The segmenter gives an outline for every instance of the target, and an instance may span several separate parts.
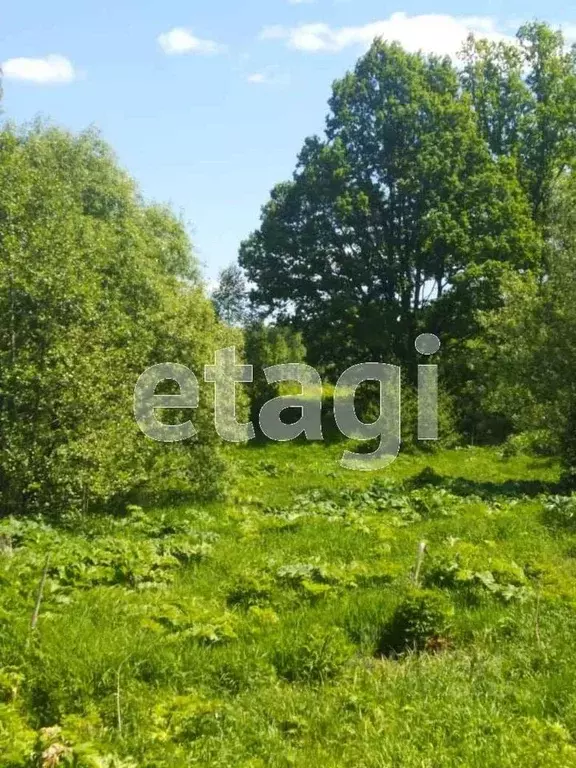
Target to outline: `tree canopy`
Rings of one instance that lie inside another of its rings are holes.
[[[518,177],[530,200],[534,219],[542,226],[546,224],[555,184],[564,171],[572,166],[576,148],[576,48],[567,51],[563,34],[540,22],[524,24],[518,31],[516,43],[492,42],[471,37],[462,51],[463,72],[461,77],[463,88],[471,97],[481,133],[495,157],[510,157],[516,165]]]
[[[441,312],[429,313],[434,302],[444,301],[457,283],[466,285],[467,302],[456,302],[460,316],[449,320],[450,333],[458,333],[458,322],[468,331],[471,311],[495,301],[496,289],[487,292],[482,271],[497,263],[523,270],[540,262],[540,239],[526,195],[518,179],[514,159],[493,153],[481,132],[471,97],[462,88],[457,70],[449,59],[406,53],[399,45],[376,41],[352,71],[334,84],[324,138],[312,137],[305,142],[292,180],[277,185],[263,210],[260,228],[241,245],[240,261],[254,285],[251,299],[269,315],[292,322],[302,332],[311,360],[329,370],[366,359],[403,362],[414,358],[413,342],[420,329],[442,332]]]
[[[247,285],[242,271],[237,264],[232,264],[220,271],[217,287],[212,294],[212,300],[218,317],[224,322],[230,325],[242,325],[248,318]]]
[[[183,225],[165,208],[143,203],[133,182],[118,166],[107,145],[93,131],[75,135],[39,124],[23,131],[7,125],[0,133],[0,340],[0,500],[5,509],[87,508],[93,502],[110,500],[144,486],[154,474],[160,485],[166,472],[183,485],[209,494],[218,488],[222,467],[206,406],[194,414],[201,436],[196,442],[170,447],[153,443],[140,433],[134,421],[132,402],[135,381],[148,366],[169,360],[195,368],[211,361],[214,347],[225,345],[229,332],[218,323],[209,300],[204,296],[195,260]]]

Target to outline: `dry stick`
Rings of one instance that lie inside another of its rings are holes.
[[[419,581],[420,573],[426,551],[427,551],[427,545],[425,541],[419,542],[416,563],[413,580],[415,585],[419,587]]]
[[[41,580],[40,583],[35,608],[31,620],[30,631],[33,632],[36,628],[38,622],[40,611],[47,575],[49,565],[50,555],[48,554],[46,558]]]
[[[123,665],[128,661],[128,657],[123,660],[117,669],[116,674],[116,703],[117,725],[118,731],[120,736],[122,737],[122,722],[121,701],[121,697],[120,678],[121,672]]]
[[[116,692],[117,724],[118,731],[120,736],[122,736],[122,724],[121,703],[120,680],[121,666],[117,670],[117,688]]]
[[[541,595],[540,590],[538,590],[536,607],[535,626],[535,631],[537,642],[539,649],[542,649],[542,644],[540,632],[540,601]]]

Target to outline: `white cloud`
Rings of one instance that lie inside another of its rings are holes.
[[[10,79],[33,82],[39,84],[59,84],[72,82],[77,75],[71,62],[63,56],[56,54],[52,54],[41,58],[27,58],[23,57],[7,59],[1,66],[4,77]]]
[[[281,72],[279,67],[275,65],[272,65],[265,68],[261,71],[250,74],[246,77],[248,83],[259,85],[285,85],[289,84],[290,79],[288,75]]]
[[[510,39],[508,36],[498,31],[494,19],[487,17],[457,17],[439,14],[430,14],[410,16],[403,12],[392,13],[388,19],[376,21],[362,26],[333,28],[324,23],[306,24],[290,28],[279,26],[264,27],[259,37],[264,40],[283,39],[289,48],[311,53],[324,52],[338,52],[350,46],[368,47],[376,37],[391,41],[396,41],[409,51],[421,50],[441,54],[455,55],[470,32],[493,40]]]
[[[166,54],[171,55],[190,53],[195,53],[205,55],[215,54],[223,51],[224,47],[212,40],[198,38],[188,29],[179,27],[175,27],[168,32],[159,35],[158,40],[161,47]]]

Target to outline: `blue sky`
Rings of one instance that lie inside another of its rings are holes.
[[[22,4],[1,0],[0,57],[4,71],[4,115],[23,122],[39,114],[75,131],[96,124],[116,151],[122,165],[137,179],[146,198],[167,202],[184,215],[208,279],[236,258],[238,245],[258,223],[260,209],[274,183],[289,177],[305,136],[322,131],[331,82],[350,68],[376,35],[400,40],[407,48],[453,53],[469,28],[493,36],[512,34],[520,22],[537,17],[562,25],[570,39],[576,39],[576,19],[556,0],[544,6],[531,0],[468,2],[412,0],[397,6],[371,0],[235,0],[138,2],[134,0],[29,0]]]

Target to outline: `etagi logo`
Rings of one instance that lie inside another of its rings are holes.
[[[362,441],[379,439],[378,447],[371,453],[344,452],[340,463],[345,467],[354,470],[375,471],[390,465],[398,455],[401,442],[401,367],[382,363],[363,363],[350,367],[341,374],[334,391],[334,418],[340,433],[346,437]],[[150,367],[138,379],[134,392],[134,414],[141,431],[149,438],[159,442],[172,443],[194,438],[198,432],[190,420],[177,424],[167,424],[158,420],[155,411],[166,409],[186,410],[199,408],[199,385],[195,374],[183,364],[165,363]],[[290,363],[264,368],[267,383],[296,382],[301,385],[301,394],[276,397],[265,403],[259,412],[259,426],[264,435],[274,441],[284,442],[293,440],[303,435],[310,441],[323,441],[322,418],[322,378],[314,368],[305,364]],[[215,364],[204,366],[204,381],[214,384],[214,421],[216,432],[223,441],[238,443],[255,439],[256,433],[253,422],[239,423],[236,412],[236,383],[253,383],[253,365],[237,365],[235,346],[215,351]],[[418,440],[438,440],[438,372],[436,364],[418,365]],[[355,396],[359,386],[367,381],[379,383],[379,416],[373,423],[365,423],[358,418],[355,408]],[[434,334],[422,334],[416,339],[415,348],[420,355],[431,356],[440,350],[440,340]],[[181,392],[176,395],[158,395],[155,390],[165,381],[176,382]],[[281,419],[282,411],[297,408],[302,416],[296,422],[286,423]]]

